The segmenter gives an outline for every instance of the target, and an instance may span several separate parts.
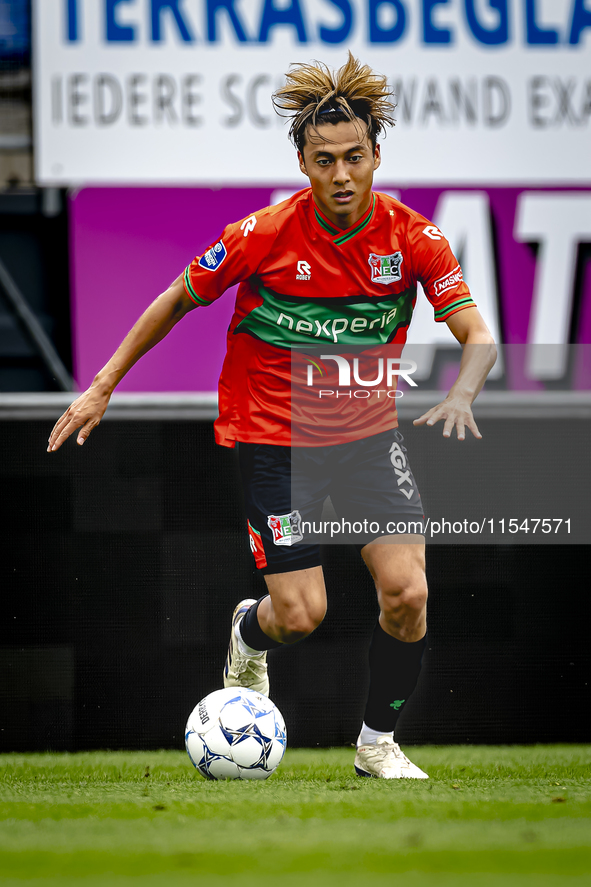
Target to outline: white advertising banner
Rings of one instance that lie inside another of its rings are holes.
[[[34,0],[35,138],[36,172],[38,184],[123,183],[195,184],[302,183],[284,122],[274,114],[270,98],[291,63],[319,59],[336,68],[345,61],[347,49],[390,79],[398,101],[396,129],[388,136],[381,179],[403,183],[591,184],[591,0]]]

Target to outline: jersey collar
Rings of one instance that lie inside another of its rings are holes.
[[[352,239],[364,229],[370,222],[373,217],[376,202],[376,198],[373,192],[369,208],[361,219],[354,225],[345,230],[336,228],[320,211],[313,200],[313,208],[316,221],[321,228],[323,230],[329,234],[333,243],[340,246]]]

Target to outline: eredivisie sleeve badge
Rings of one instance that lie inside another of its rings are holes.
[[[222,240],[220,240],[205,252],[198,262],[199,266],[210,271],[216,271],[220,266],[226,257],[227,251],[225,246]]]
[[[368,260],[371,271],[371,279],[373,283],[388,284],[401,280],[402,277],[401,266],[403,259],[402,253],[398,251],[393,254],[385,256],[370,254]]]

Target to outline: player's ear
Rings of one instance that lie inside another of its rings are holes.
[[[303,155],[300,151],[297,152],[300,171],[305,175],[308,176]]]
[[[380,145],[376,144],[374,151],[374,166],[373,168],[375,172],[381,164],[381,154]]]

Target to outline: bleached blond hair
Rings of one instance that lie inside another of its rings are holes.
[[[301,153],[307,137],[314,142],[320,138],[315,131],[319,124],[361,120],[366,124],[368,136],[374,148],[379,134],[384,131],[386,126],[393,126],[395,122],[393,114],[395,107],[386,77],[375,72],[367,65],[363,65],[349,51],[347,61],[340,69],[333,71],[323,62],[292,64],[286,76],[286,84],[273,94],[273,104],[278,114],[292,118],[288,136]]]

